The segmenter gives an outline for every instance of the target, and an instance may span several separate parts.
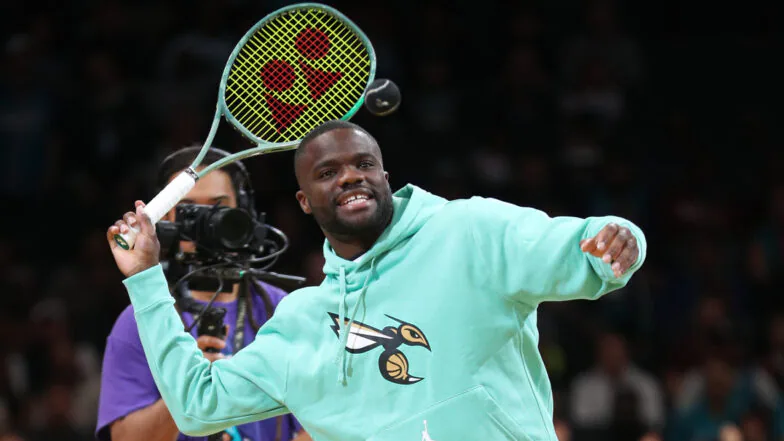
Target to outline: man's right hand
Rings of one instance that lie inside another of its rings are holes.
[[[125,277],[129,277],[152,267],[159,263],[160,244],[157,237],[156,230],[150,219],[143,211],[145,204],[141,201],[135,201],[136,213],[128,212],[119,220],[107,230],[107,239],[118,267]],[[138,227],[141,231],[137,234],[133,250],[125,250],[116,243],[114,236],[118,234],[126,234],[129,230],[129,225]]]

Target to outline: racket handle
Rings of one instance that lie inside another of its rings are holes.
[[[181,173],[173,180],[147,204],[145,206],[144,210],[154,225],[156,223],[168,212],[193,188],[198,177],[190,168]],[[119,246],[127,250],[132,249],[134,245],[136,237],[140,231],[139,226],[129,227],[128,233],[115,235],[115,240]]]

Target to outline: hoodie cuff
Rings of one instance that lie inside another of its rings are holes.
[[[156,265],[122,280],[125,285],[135,312],[140,312],[150,307],[162,302],[173,302],[173,298],[171,297],[167,279],[164,274],[162,265],[160,263]]]

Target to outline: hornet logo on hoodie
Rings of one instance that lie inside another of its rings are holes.
[[[397,348],[404,344],[410,346],[421,346],[430,351],[430,346],[423,332],[416,326],[387,315],[387,317],[397,322],[399,326],[387,326],[380,330],[365,324],[356,321],[352,323],[346,345],[346,351],[357,354],[367,352],[379,347],[384,348],[379,358],[379,369],[383,378],[391,382],[404,385],[417,383],[423,379],[409,374],[408,358]],[[339,315],[332,313],[328,313],[334,323],[331,328],[339,339]],[[349,320],[344,318],[344,326],[349,325]]]

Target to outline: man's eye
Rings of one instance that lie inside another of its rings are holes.
[[[370,161],[364,161],[360,162],[360,168],[365,168],[374,166],[372,165],[374,164]]]
[[[324,170],[326,171],[323,171],[319,174],[319,178],[325,178],[330,176],[334,173],[333,172],[332,170]]]

